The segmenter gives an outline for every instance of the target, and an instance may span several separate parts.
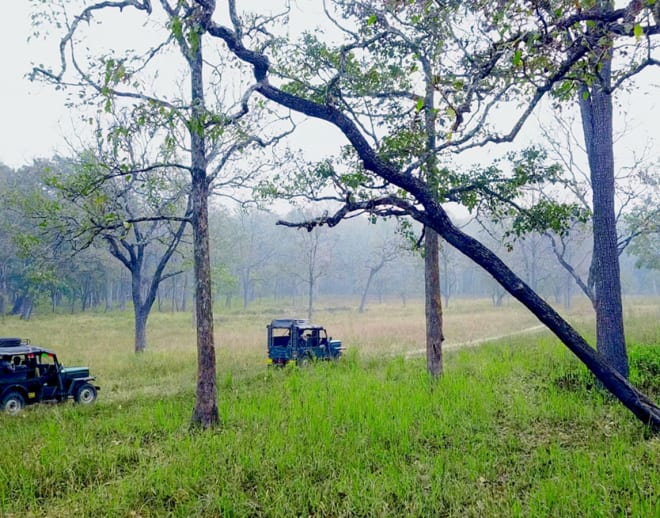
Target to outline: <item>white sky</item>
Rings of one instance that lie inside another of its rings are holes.
[[[4,7],[4,15],[0,24],[0,68],[1,72],[0,81],[0,161],[11,167],[16,167],[32,161],[34,157],[51,155],[56,148],[63,146],[62,131],[63,125],[69,123],[70,117],[63,105],[63,95],[48,86],[31,82],[24,76],[31,70],[30,61],[40,62],[41,57],[48,49],[38,42],[28,45],[27,38],[31,32],[30,7],[29,3],[24,1],[16,1]]]
[[[30,162],[35,158],[52,156],[56,151],[68,153],[67,139],[75,139],[81,127],[79,112],[65,107],[65,96],[51,86],[36,82],[30,82],[26,75],[31,69],[31,64],[44,62],[53,64],[57,57],[57,40],[34,40],[28,43],[28,37],[33,31],[30,16],[30,1],[13,1],[5,7],[0,29],[0,71],[0,162],[12,167],[19,167]],[[641,89],[630,94],[620,93],[619,98],[632,128],[632,134],[622,142],[617,150],[619,156],[631,153],[639,146],[639,151],[647,144],[647,140],[660,134],[660,107],[658,89],[660,82],[660,68],[645,70],[638,80]],[[336,130],[309,121],[308,129],[303,131],[303,140],[313,133],[320,151],[324,144],[340,141]],[[317,24],[321,15],[319,3],[308,0],[298,0],[299,7],[304,5],[310,28]],[[535,134],[533,118],[528,124],[527,135]],[[298,24],[302,16],[300,8],[295,8]],[[480,159],[488,158],[482,149]]]
[[[52,156],[58,151],[66,154],[70,152],[68,141],[76,142],[87,129],[81,122],[81,114],[75,109],[65,107],[66,97],[63,92],[55,90],[53,86],[31,81],[26,77],[32,69],[32,64],[45,64],[57,69],[59,33],[54,30],[48,39],[27,39],[34,31],[31,20],[31,5],[27,0],[12,1],[10,6],[6,6],[0,26],[0,71],[0,163],[16,168],[32,162],[35,158]],[[315,26],[322,12],[319,4],[308,0],[298,0],[306,7],[304,15],[300,7],[294,6],[292,16],[294,23],[306,29]],[[317,144],[330,141],[340,142],[341,138],[337,130],[326,125],[322,127],[312,121],[307,121],[302,128],[314,125],[314,131],[307,131],[307,136],[311,133],[318,135]],[[309,16],[309,20],[305,20],[302,16]],[[112,34],[107,37],[112,42]]]

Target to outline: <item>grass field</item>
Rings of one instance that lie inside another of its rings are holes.
[[[275,370],[265,367],[265,324],[280,312],[262,306],[247,313],[219,312],[216,319],[221,427],[209,432],[192,432],[188,426],[194,398],[195,340],[190,315],[153,313],[149,328],[149,350],[137,358],[132,352],[132,320],[130,314],[99,314],[37,317],[28,323],[6,318],[0,335],[29,336],[34,343],[52,346],[66,364],[89,364],[102,389],[96,406],[46,405],[30,407],[18,418],[0,417],[0,516],[487,516],[660,516],[660,437],[650,434],[623,407],[596,388],[586,370],[546,332],[519,334],[478,347],[446,349],[446,375],[434,384],[425,375],[423,358],[405,359],[402,353],[423,347],[423,307],[419,304],[374,306],[363,315],[337,305],[320,310],[316,319],[349,347],[341,362]],[[633,380],[656,400],[660,400],[660,307],[657,300],[628,301],[626,312]],[[456,301],[446,313],[447,345],[458,344],[519,331],[538,324],[515,304],[495,309],[485,301]],[[592,335],[585,304],[569,316],[587,336]]]

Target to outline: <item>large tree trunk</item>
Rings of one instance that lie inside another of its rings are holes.
[[[146,338],[147,322],[149,314],[149,311],[144,309],[141,305],[134,306],[135,343],[135,353],[141,353],[146,350],[147,342]]]
[[[201,122],[204,114],[203,65],[200,34],[200,41],[191,59],[192,85],[193,121],[190,132],[191,139],[192,187],[194,252],[194,266],[196,285],[195,294],[197,335],[198,367],[196,398],[192,419],[193,425],[207,428],[218,424],[219,420],[217,401],[216,366],[212,301],[208,211],[208,200],[209,188],[206,170],[207,165],[204,132]]]
[[[443,337],[442,306],[440,277],[439,238],[435,230],[425,227],[424,251],[425,255],[425,299],[427,371],[435,378],[442,374],[442,345]],[[426,149],[427,157],[424,163],[425,174],[427,183],[433,192],[437,192],[439,187],[436,152],[436,123],[437,113],[435,107],[435,94],[436,90],[432,68],[428,60],[423,59],[426,85],[425,84],[424,117],[426,140]]]
[[[195,406],[192,419],[193,424],[206,428],[218,424],[219,418],[217,403],[216,366],[211,286],[211,275],[208,230],[208,190],[206,177],[193,178],[194,263],[196,286],[195,308],[197,333],[198,365],[197,386]]]
[[[143,353],[146,349],[147,345],[146,332],[146,322],[148,314],[148,310],[145,311],[142,294],[142,263],[143,255],[139,253],[134,256],[130,262],[131,282],[131,293],[134,317],[135,339],[135,344],[134,349],[135,353]]]
[[[439,245],[438,234],[430,228],[426,228],[424,245],[425,261],[425,304],[426,326],[426,347],[427,371],[434,377],[441,375],[443,370],[442,357],[442,343],[444,339],[442,328],[442,310],[439,269]]]
[[[33,300],[31,296],[27,295],[23,298],[20,309],[20,319],[25,321],[30,320],[32,314],[33,308]]]
[[[597,348],[608,362],[621,374],[627,378],[629,373],[624,331],[620,276],[620,271],[614,195],[615,189],[613,143],[613,121],[612,96],[607,90],[611,85],[611,56],[606,53],[598,62],[600,78],[589,91],[583,87],[580,98],[580,105],[584,135],[590,170],[593,199],[593,250],[591,272],[595,290],[594,306],[596,314]],[[605,0],[604,4],[608,7],[609,1]]]

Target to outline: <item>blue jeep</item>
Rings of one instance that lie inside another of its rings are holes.
[[[312,324],[306,320],[294,319],[275,319],[267,326],[268,346],[268,358],[269,364],[284,366],[290,361],[294,361],[299,365],[314,360],[327,360],[340,358],[343,349],[340,341],[329,338],[324,327]]]
[[[72,397],[78,404],[89,404],[95,401],[99,387],[93,384],[95,377],[91,376],[87,367],[65,367],[59,362],[55,353],[49,350],[31,345],[29,341],[18,338],[0,338],[0,411],[12,415],[19,413],[24,406],[45,401],[64,401]]]

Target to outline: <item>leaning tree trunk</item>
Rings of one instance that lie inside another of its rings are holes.
[[[556,311],[518,277],[489,249],[473,238],[465,234],[453,225],[440,205],[431,209],[428,218],[433,221],[434,226],[447,241],[486,270],[512,295],[524,305],[562,341],[587,367],[605,387],[644,423],[660,431],[660,408],[651,400],[629,383],[627,379],[614,369],[598,351],[593,349]]]
[[[593,278],[595,295],[594,306],[596,314],[597,348],[608,362],[627,379],[629,372],[624,330],[616,217],[614,196],[615,189],[613,145],[613,122],[612,95],[606,91],[611,82],[611,56],[606,56],[599,61],[601,81],[597,81],[590,91],[583,87],[580,102],[583,129],[590,170],[593,199],[593,250],[591,270]]]
[[[190,126],[191,146],[193,219],[194,265],[196,288],[195,292],[198,362],[198,373],[195,405],[192,418],[193,425],[209,428],[219,423],[217,400],[216,368],[212,300],[208,213],[209,181],[206,172],[207,164],[204,133],[202,121],[204,116],[203,63],[200,39],[191,57],[192,102],[193,106],[192,115],[193,122]]]
[[[438,234],[430,228],[426,228],[424,244],[425,260],[425,304],[426,326],[426,347],[427,371],[434,377],[440,376],[443,370],[442,357],[442,343],[444,339],[442,328],[442,310],[439,269],[439,245]]]

